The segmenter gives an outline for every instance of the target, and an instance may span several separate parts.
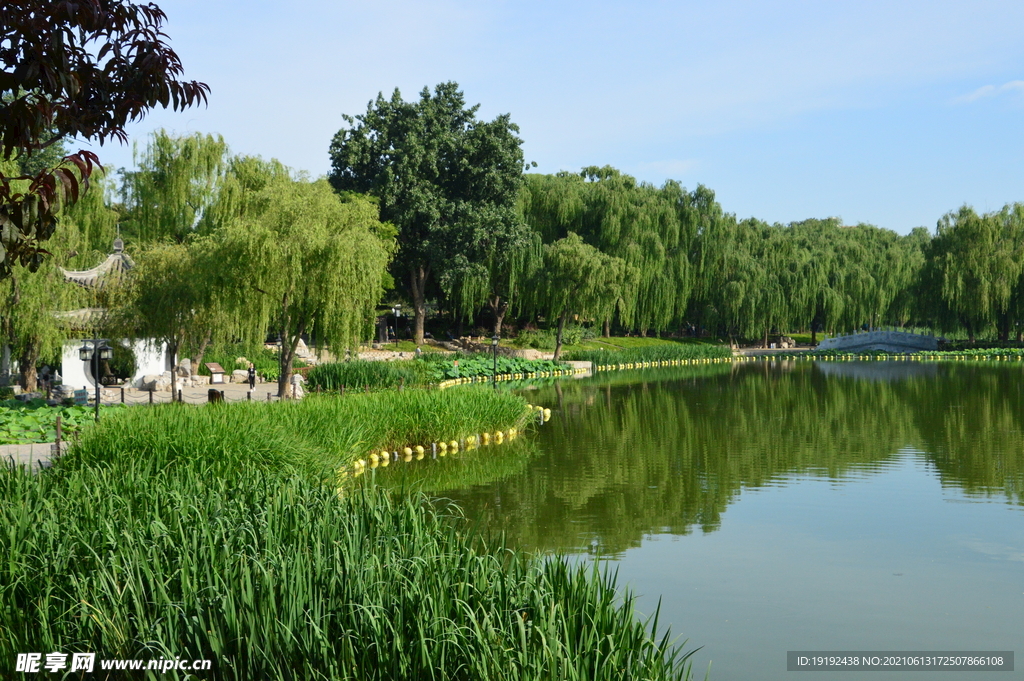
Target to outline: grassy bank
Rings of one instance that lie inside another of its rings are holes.
[[[0,470],[0,656],[6,666],[22,651],[96,652],[98,658],[176,658],[213,660],[209,679],[677,679],[686,678],[685,657],[664,638],[656,638],[657,624],[636,619],[630,596],[619,593],[612,578],[556,559],[534,558],[478,536],[454,507],[359,486],[342,495],[321,474],[359,451],[513,425],[525,415],[523,399],[484,388],[457,391],[409,391],[311,399],[298,403],[208,405],[201,408],[178,405],[126,410],[82,434],[81,444],[49,470],[35,476],[18,470]],[[187,678],[174,671],[161,678]]]
[[[432,353],[413,360],[379,361],[353,361],[319,365],[311,370],[307,377],[309,389],[328,391],[346,391],[432,385],[453,378],[491,377],[497,368],[497,375],[505,375],[549,372],[568,368],[567,364],[545,360],[531,360],[502,356],[495,359],[490,353]]]
[[[595,367],[630,363],[719,358],[732,357],[731,349],[726,346],[704,343],[686,343],[666,342],[661,344],[651,345],[640,345],[633,347],[623,347],[619,349],[575,350],[566,353],[564,359],[571,361],[592,361]]]

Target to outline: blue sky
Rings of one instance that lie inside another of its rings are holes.
[[[726,211],[776,222],[840,215],[846,223],[867,222],[904,233],[917,226],[933,228],[940,215],[966,203],[984,212],[1024,199],[1024,44],[1024,3],[976,0],[969,2],[680,2],[495,2],[462,0],[349,2],[293,2],[157,0],[169,17],[166,31],[188,77],[211,85],[210,105],[181,112],[155,111],[128,132],[139,143],[154,129],[221,133],[234,152],[272,157],[314,176],[329,172],[328,144],[343,122],[340,114],[361,114],[375,94],[399,88],[407,99],[442,81],[455,80],[485,119],[507,112],[520,127],[526,158],[538,163],[538,172],[575,171],[586,165],[610,165],[656,185],[671,177],[691,189],[700,183],[712,188]],[[131,166],[131,147],[106,146],[97,150],[106,165]]]

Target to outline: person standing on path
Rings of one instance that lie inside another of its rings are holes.
[[[248,379],[250,390],[254,390],[256,381],[256,373],[253,362],[250,362],[248,368]]]

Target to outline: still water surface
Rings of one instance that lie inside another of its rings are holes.
[[[698,679],[710,662],[713,681],[804,678],[805,674],[786,671],[786,650],[1012,650],[1024,657],[1024,371],[1020,366],[885,362],[828,363],[780,362],[597,375],[525,391],[528,401],[552,408],[552,421],[518,442],[375,473],[384,484],[415,484],[454,499],[490,530],[505,532],[516,546],[606,561],[639,596],[638,609],[650,614],[661,601],[661,620],[700,650],[693,658]],[[808,679],[906,679],[907,672],[808,672]],[[1024,658],[1013,673],[910,673],[915,678],[1024,678]]]

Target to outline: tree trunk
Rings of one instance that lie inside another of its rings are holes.
[[[610,337],[610,319],[605,319],[603,323],[603,337],[607,338]]]
[[[30,342],[19,358],[19,382],[25,392],[33,392],[37,390],[36,367],[39,356],[38,345]]]
[[[199,347],[196,357],[193,361],[192,374],[197,375],[206,351],[212,339],[212,329],[207,331]]]
[[[415,265],[410,273],[410,285],[414,314],[414,326],[413,339],[416,346],[424,343],[425,305],[425,287],[430,269],[421,265]]]
[[[563,313],[560,317],[557,329],[556,342],[556,346],[553,357],[553,360],[557,361],[560,356],[562,345],[563,333],[566,321],[567,313]]]
[[[177,401],[178,397],[177,352],[178,348],[178,342],[171,340],[167,346],[170,357],[171,389],[171,402]],[[98,384],[100,376],[94,376],[94,379]],[[93,352],[96,352],[95,347]]]
[[[502,328],[503,321],[508,309],[508,305],[507,301],[503,301],[500,296],[496,296],[488,301],[495,317],[494,334],[500,337]]]
[[[766,329],[764,333],[763,349],[768,349],[768,344],[769,330],[766,326]]]
[[[1010,320],[1008,314],[1002,314],[998,316],[997,326],[998,340],[1001,341],[1008,341],[1010,332]]]
[[[291,335],[289,335],[290,317],[288,313],[288,302],[289,296],[286,292],[282,299],[282,313],[279,334],[280,339],[278,393],[280,400],[288,396],[288,387],[291,377],[291,367],[293,347]]]
[[[811,336],[810,341],[811,345],[816,345],[817,341],[816,340],[816,329],[813,324],[811,330]]]
[[[278,385],[278,397],[285,400],[291,396],[289,391],[292,374],[292,360],[297,342],[294,345],[289,338],[282,337],[280,353],[279,357],[280,361],[280,371]]]

